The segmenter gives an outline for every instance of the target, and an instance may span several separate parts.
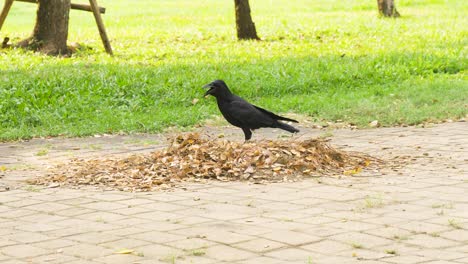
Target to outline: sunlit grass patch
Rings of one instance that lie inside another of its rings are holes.
[[[382,19],[378,17],[375,3],[358,1],[275,1],[259,0],[251,3],[253,18],[262,41],[236,41],[232,2],[211,0],[196,3],[185,0],[163,1],[112,1],[104,0],[99,3],[107,8],[104,19],[115,53],[114,58],[105,55],[92,15],[85,12],[71,11],[69,41],[81,43],[92,49],[78,52],[68,59],[50,57],[19,50],[0,50],[0,139],[5,140],[49,135],[82,136],[105,133],[158,132],[170,127],[190,127],[220,115],[212,99],[203,99],[201,86],[217,78],[224,79],[235,92],[253,103],[279,113],[299,113],[319,122],[340,120],[363,128],[375,119],[384,126],[433,122],[464,117],[467,113],[466,99],[468,95],[467,68],[467,31],[459,25],[468,24],[468,6],[462,1],[451,0],[443,2],[432,0],[400,1],[397,8],[403,17],[396,19]],[[2,29],[0,37],[8,36],[15,42],[27,36],[32,30],[35,12],[32,4],[16,2]]]

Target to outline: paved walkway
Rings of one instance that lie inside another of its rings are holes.
[[[44,172],[46,167],[73,157],[93,157],[150,151],[162,146],[165,141],[161,135],[127,136],[112,136],[78,139],[50,139],[0,144],[0,263],[66,263],[70,264],[133,263],[343,263],[468,263],[468,122],[455,122],[424,128],[385,128],[366,130],[337,130],[329,132],[304,128],[303,136],[331,135],[333,145],[350,150],[365,152],[377,157],[406,159],[408,164],[402,167],[352,176],[311,178],[301,182],[260,185],[235,182],[228,183],[186,184],[174,190],[146,193],[130,193],[92,189],[45,188],[26,184],[21,181]],[[234,129],[223,129],[226,136],[241,139],[242,133]],[[274,136],[268,129],[254,135],[255,139]],[[220,130],[212,129],[207,134],[217,134]]]

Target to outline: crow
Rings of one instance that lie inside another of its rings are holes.
[[[245,141],[251,140],[253,130],[264,127],[279,128],[292,133],[297,133],[299,130],[289,125],[279,121],[280,120],[289,121],[298,123],[298,121],[280,116],[264,109],[251,104],[245,100],[231,92],[223,80],[216,80],[202,87],[210,89],[204,94],[204,97],[211,95],[216,98],[219,109],[226,120],[231,124],[242,129],[245,136]]]

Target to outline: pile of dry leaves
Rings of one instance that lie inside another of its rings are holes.
[[[95,159],[90,160],[74,159],[68,164],[63,164],[52,169],[49,175],[31,180],[34,184],[83,185],[94,185],[129,191],[147,191],[152,190],[162,185],[167,187],[181,180],[189,180],[216,179],[224,181],[237,180],[246,180],[255,182],[288,180],[311,175],[317,176],[335,174],[354,174],[370,164],[368,157],[354,153],[346,153],[333,148],[323,140],[315,139],[301,140],[269,140],[244,143],[225,140],[209,140],[201,138],[199,134],[192,133],[177,136],[166,149],[143,155],[135,155],[125,158]]]

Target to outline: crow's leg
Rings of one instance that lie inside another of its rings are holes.
[[[252,133],[250,129],[248,128],[242,128],[243,131],[245,136],[245,141],[247,141],[251,139],[252,135]]]

